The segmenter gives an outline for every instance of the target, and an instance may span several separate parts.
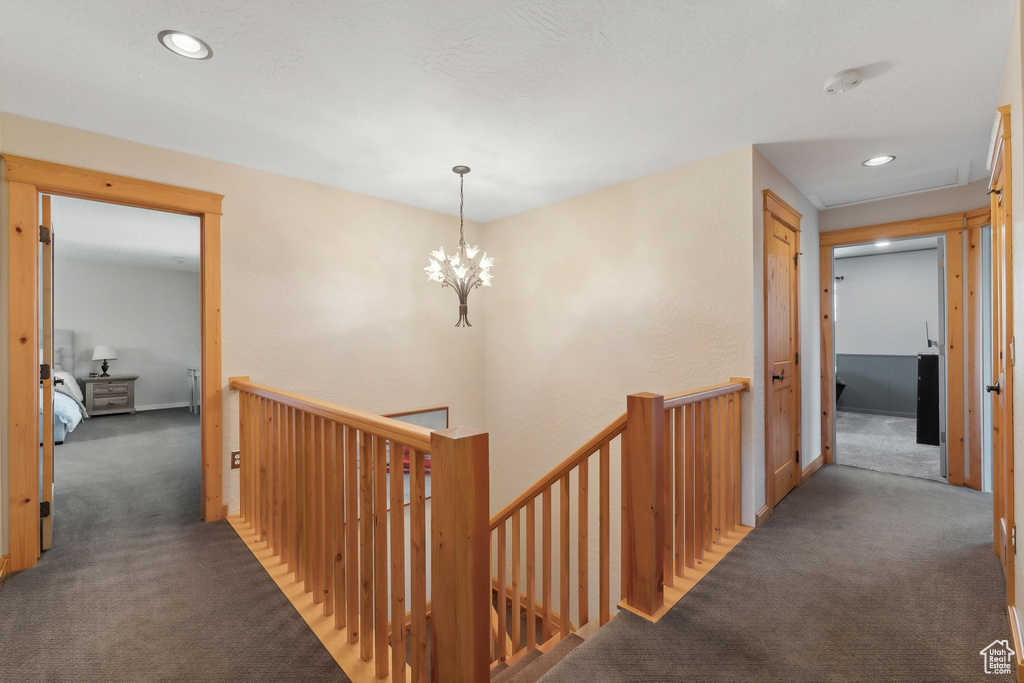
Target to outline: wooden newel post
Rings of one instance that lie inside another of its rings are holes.
[[[623,500],[622,563],[624,602],[631,608],[647,615],[653,615],[664,604],[664,516],[667,512],[664,508],[664,396],[648,393],[641,393],[627,396],[627,427],[622,469]]]
[[[432,433],[431,439],[432,481],[431,570],[432,636],[433,652],[432,681],[439,683],[473,683],[490,680],[490,607],[489,456],[488,451],[489,435],[485,432],[459,427]]]

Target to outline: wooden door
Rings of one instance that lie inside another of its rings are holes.
[[[766,189],[765,194],[765,359],[766,425],[766,504],[772,508],[791,490],[800,483],[801,469],[799,454],[800,432],[798,305],[799,214]]]
[[[993,397],[993,447],[994,539],[995,551],[1002,561],[1007,592],[1007,604],[1012,608],[1015,604],[1015,561],[1014,470],[1012,405],[1013,385],[1013,362],[1012,277],[1010,150],[1009,107],[1001,107],[997,125],[996,143],[991,164],[991,220],[993,287],[993,381],[987,388]]]
[[[52,378],[53,356],[53,238],[50,202],[51,196],[41,194],[40,254],[41,268],[40,291],[40,303],[43,353],[41,361],[43,367],[40,374],[43,406],[40,437],[41,449],[41,467],[40,516],[41,550],[48,550],[52,544],[54,461],[53,398],[53,382]]]

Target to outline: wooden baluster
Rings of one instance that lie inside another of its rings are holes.
[[[542,591],[541,600],[543,616],[542,633],[542,638],[544,642],[551,638],[553,631],[551,616],[552,549],[552,501],[551,487],[546,487],[542,495]]]
[[[244,391],[240,391],[238,395],[239,411],[239,446],[240,460],[239,483],[240,516],[246,523],[251,525],[251,515],[249,501],[249,489],[248,474],[249,468],[247,460],[250,456],[250,448],[248,436],[249,422],[251,418],[249,412],[249,401],[251,395]]]
[[[313,447],[312,451],[313,471],[312,489],[313,509],[313,531],[312,575],[313,597],[314,604],[323,604],[326,581],[323,558],[325,554],[324,543],[325,539],[324,514],[324,419],[318,416],[313,421]]]
[[[323,614],[329,617],[333,616],[335,607],[334,594],[334,570],[337,552],[336,546],[335,513],[335,498],[336,465],[339,453],[337,449],[336,423],[332,420],[324,420],[323,476],[323,508],[324,540],[323,552],[320,560],[324,574],[323,603]]]
[[[526,628],[527,648],[532,649],[537,646],[536,589],[536,529],[535,498],[531,498],[526,504],[526,587],[527,608],[526,615]]]
[[[489,477],[488,434],[474,430],[457,428],[432,432],[431,446],[433,463],[432,548],[433,665],[431,680],[442,683],[485,681],[489,679],[490,643],[490,588]]]
[[[511,636],[513,647],[513,654],[522,649],[521,617],[522,613],[521,608],[520,576],[521,568],[521,524],[520,513],[517,509],[513,514],[511,520],[512,547],[511,586]],[[502,595],[504,603],[504,590]]]
[[[578,628],[582,628],[589,620],[589,566],[588,562],[589,550],[589,500],[588,496],[589,480],[589,461],[590,455],[580,463],[578,477],[578,508],[577,512],[578,526],[577,566],[578,574]]]
[[[570,568],[570,476],[567,472],[560,480],[560,577],[560,629],[559,640],[563,639],[570,634],[570,594],[569,590]]]
[[[720,479],[718,484],[717,503],[719,526],[719,544],[723,538],[727,538],[729,530],[728,517],[728,503],[729,499],[728,492],[730,477],[730,469],[731,461],[729,447],[728,412],[728,404],[725,396],[720,396],[718,400],[719,431],[718,429],[720,467],[719,465]]]
[[[346,489],[347,459],[351,454],[346,451],[345,436],[346,427],[340,423],[335,423],[334,428],[335,450],[333,500],[334,532],[334,558],[333,585],[335,608],[335,628],[341,630],[347,628],[347,570],[349,561],[346,517],[347,501]]]
[[[721,413],[719,399],[716,397],[709,400],[712,430],[711,452],[712,456],[711,505],[712,531],[712,543],[721,544],[721,491],[723,455],[721,433]]]
[[[687,568],[695,568],[696,529],[697,491],[695,485],[697,468],[696,463],[696,442],[695,437],[696,427],[695,414],[699,413],[699,407],[687,403],[683,408],[684,434],[684,563]]]
[[[315,518],[315,497],[314,490],[316,478],[315,467],[315,457],[317,444],[315,435],[318,418],[311,414],[307,414],[304,423],[304,447],[303,458],[305,462],[303,488],[304,518],[305,516],[307,538],[304,549],[303,566],[303,584],[305,592],[311,592],[314,588],[314,565],[316,556],[315,552],[318,527]]]
[[[509,654],[506,640],[507,628],[508,630],[506,591],[506,564],[507,556],[506,552],[507,544],[506,533],[507,521],[503,521],[496,529],[497,535],[496,561],[497,587],[495,598],[495,608],[498,623],[496,644],[498,661],[504,662]]]
[[[270,404],[269,422],[270,432],[269,436],[270,446],[270,491],[272,506],[271,511],[270,538],[274,556],[280,557],[282,550],[281,527],[281,496],[282,492],[281,481],[280,442],[280,421],[279,416],[281,405],[275,401]]]
[[[663,516],[662,521],[664,528],[662,533],[664,546],[662,555],[663,565],[662,573],[665,586],[674,587],[673,555],[674,527],[674,514],[673,495],[674,471],[673,466],[674,460],[672,452],[672,411],[664,411],[663,420],[663,451],[661,455],[664,459],[663,468],[664,483],[663,488],[664,500],[662,504]]]
[[[348,642],[352,645],[359,640],[361,625],[359,617],[359,609],[361,604],[359,550],[360,546],[359,493],[362,482],[359,476],[361,469],[358,431],[355,427],[345,426],[346,473],[345,506],[346,530],[346,584],[345,588],[347,608],[346,618]]]
[[[392,681],[404,682],[406,670],[405,623],[406,608],[405,603],[405,542],[404,519],[405,515],[404,496],[404,445],[392,441],[390,455],[390,505],[391,575],[391,638],[390,643],[392,650]]]
[[[627,396],[627,425],[622,477],[623,489],[622,564],[624,595],[627,605],[643,614],[652,615],[664,604],[663,568],[664,536],[664,469],[663,444],[664,398],[649,392]]]
[[[387,572],[388,537],[387,532],[387,441],[382,437],[374,436],[373,506],[374,543],[374,601],[375,607],[374,624],[375,654],[375,672],[379,679],[387,675],[389,667],[386,651],[388,643],[388,604],[387,591],[388,587]]]
[[[287,527],[287,570],[295,574],[297,565],[298,543],[297,511],[296,472],[297,463],[296,450],[296,409],[288,407],[286,411],[286,495],[287,499],[285,512]]]
[[[302,582],[305,575],[306,551],[309,540],[309,531],[305,500],[305,488],[307,461],[306,456],[306,423],[311,417],[303,411],[296,409],[295,422],[295,494],[294,504],[296,523],[295,576],[296,582]]]
[[[610,620],[610,467],[610,445],[606,442],[601,445],[599,457],[599,564],[599,619],[602,626]]]
[[[742,503],[742,496],[741,492],[742,482],[742,465],[741,461],[742,439],[741,406],[742,395],[735,391],[730,397],[732,408],[731,414],[732,418],[731,429],[731,455],[733,463],[732,500],[734,526],[740,526],[742,517],[741,507]]]
[[[702,438],[702,479],[700,483],[702,487],[702,501],[701,520],[703,524],[702,535],[704,553],[712,550],[713,535],[712,522],[712,502],[711,498],[712,484],[711,460],[712,456],[712,434],[711,412],[709,401],[702,401],[702,415],[703,421],[701,434]]]
[[[427,574],[426,555],[425,494],[425,456],[422,450],[412,450],[410,461],[410,504],[411,584],[411,607],[412,619],[410,632],[412,676],[414,683],[425,683],[427,676],[427,656],[426,578]]]
[[[290,569],[292,565],[292,551],[293,547],[292,534],[292,443],[291,439],[292,419],[292,409],[286,405],[282,405],[279,417],[279,426],[281,430],[281,562]]]
[[[674,471],[674,523],[673,527],[674,541],[674,574],[680,577],[684,576],[685,557],[684,550],[685,511],[684,498],[683,422],[684,416],[683,407],[673,409],[673,439]]]
[[[261,498],[262,502],[261,509],[261,523],[260,540],[266,542],[268,547],[272,549],[272,544],[270,536],[270,530],[272,518],[272,483],[270,437],[272,427],[271,418],[271,408],[273,402],[269,399],[263,399],[261,409],[260,433],[261,449]]]
[[[254,464],[255,468],[254,529],[257,539],[262,540],[263,536],[263,518],[265,507],[264,485],[265,481],[265,466],[263,462],[264,452],[262,438],[264,419],[263,414],[265,399],[258,396],[254,422]]]
[[[361,659],[368,662],[373,656],[373,561],[374,557],[373,498],[372,476],[373,472],[373,436],[362,430],[359,435],[360,451],[359,473],[360,477],[360,647]]]

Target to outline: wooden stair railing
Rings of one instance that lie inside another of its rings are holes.
[[[235,376],[228,385],[239,394],[240,513],[230,521],[269,570],[286,573],[322,617],[329,617],[335,637],[316,632],[348,674],[398,681],[483,681],[498,662],[513,663],[533,649],[547,650],[576,629],[594,629],[611,619],[611,532],[621,522],[622,601],[619,606],[655,619],[750,529],[740,524],[740,393],[749,390],[746,379],[667,397],[644,393],[627,396],[627,411],[489,520],[488,434],[463,428],[432,432],[424,428],[282,391]],[[398,464],[406,447],[410,455],[409,525],[405,524],[403,467],[388,467],[391,453]],[[620,453],[622,506],[611,506],[612,453]],[[428,536],[425,491],[425,454],[432,459],[431,523]],[[427,670],[428,609],[431,621],[431,671]],[[596,557],[596,590],[592,581],[591,554]],[[339,642],[347,648],[343,657],[329,644]],[[430,565],[430,602],[427,593],[427,561]]]
[[[627,396],[627,410],[490,519],[493,546],[491,575],[498,606],[510,605],[511,620],[505,609],[497,609],[491,628],[491,667],[501,662],[512,664],[535,648],[546,649],[577,628],[584,628],[596,617],[596,628],[611,619],[611,563],[610,532],[614,523],[621,522],[622,607],[650,618],[658,618],[727,551],[751,529],[740,524],[741,482],[741,393],[749,390],[749,380],[735,378],[726,383],[666,397],[648,393]],[[621,506],[612,507],[610,492],[613,452],[621,453]],[[592,582],[591,555],[597,555],[596,591]],[[665,604],[665,585],[672,590],[672,604]],[[598,540],[591,541],[595,526]]]
[[[485,598],[489,592],[487,547],[488,497],[487,434],[459,428],[440,432],[294,394],[234,377],[228,385],[239,394],[240,514],[228,520],[247,538],[290,576],[320,614],[331,618],[340,638],[317,634],[350,676],[360,675],[396,681],[427,681],[427,614],[431,611],[434,680],[480,680],[470,671],[487,672],[489,638],[478,636],[480,624],[488,624],[488,602],[474,607],[468,585]],[[427,534],[425,490],[425,453],[432,453],[432,527]],[[406,530],[402,452],[409,450],[409,524]],[[431,563],[431,603],[427,596],[428,555]],[[390,627],[393,614],[399,627]]]

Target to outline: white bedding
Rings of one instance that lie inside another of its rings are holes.
[[[84,397],[78,384],[74,377],[71,373],[61,370],[54,370],[53,373],[54,380],[61,379],[71,394],[80,402],[84,401]]]
[[[70,395],[62,385],[54,385],[53,398],[54,419],[66,424],[66,431],[71,432],[79,425],[83,418],[88,416],[84,406],[74,397]],[[42,413],[43,405],[42,406],[43,396],[40,391],[40,413]]]

